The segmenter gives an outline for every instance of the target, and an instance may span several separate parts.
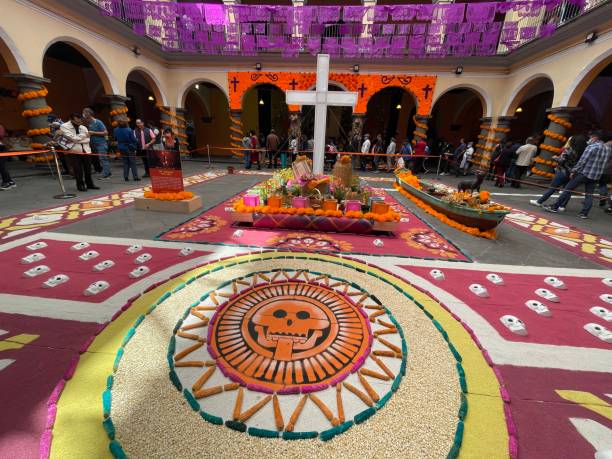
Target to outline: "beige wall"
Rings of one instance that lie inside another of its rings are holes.
[[[11,56],[5,58],[10,70],[43,76],[43,55],[50,44],[62,40],[72,44],[88,57],[96,69],[104,86],[104,92],[125,95],[127,75],[134,69],[143,71],[162,105],[183,107],[186,91],[196,82],[211,82],[228,95],[227,70],[236,66],[217,63],[213,65],[203,57],[201,64],[177,63],[170,65],[158,56],[144,52],[138,58],[131,52],[129,40],[103,29],[99,17],[73,18],[71,10],[58,11],[58,7],[52,0],[2,0],[2,13],[0,17],[0,52],[4,56],[10,52]],[[612,31],[599,31],[600,37],[592,44],[582,43],[583,37],[577,37],[575,43],[533,58],[533,62],[525,62],[510,69],[483,69],[473,70],[467,67],[462,75],[455,75],[443,61],[434,61],[426,67],[420,67],[417,73],[439,75],[433,98],[434,103],[449,90],[459,87],[471,88],[479,93],[485,106],[484,116],[498,116],[512,114],[523,87],[539,76],[548,76],[554,84],[553,107],[577,103],[582,88],[580,82],[591,77],[597,66],[612,57]],[[414,67],[398,68],[397,62],[391,66],[385,62],[371,62],[363,71],[367,73],[415,73]],[[271,70],[286,70],[291,63],[279,59],[277,64],[265,64]],[[332,69],[346,71],[346,63],[339,63]]]

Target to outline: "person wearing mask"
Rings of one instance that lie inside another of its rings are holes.
[[[110,162],[108,154],[108,144],[107,140],[108,132],[104,123],[100,120],[94,117],[94,111],[90,108],[85,108],[83,111],[83,118],[87,125],[90,137],[90,147],[94,155],[92,155],[92,161],[94,168],[97,172],[102,172],[102,176],[99,180],[107,180],[111,177],[110,166]]]
[[[178,138],[174,134],[170,127],[163,130],[162,142],[164,150],[170,150],[179,151],[180,145]]]
[[[515,149],[511,140],[506,141],[499,154],[492,162],[494,165],[494,174],[496,178],[495,185],[497,187],[503,188],[505,185],[506,173],[515,155]]]
[[[555,213],[561,208],[566,208],[571,196],[571,192],[579,186],[584,184],[585,190],[585,196],[582,208],[578,216],[583,219],[587,219],[592,205],[595,188],[603,173],[610,154],[609,150],[602,140],[603,135],[601,131],[593,131],[590,136],[587,146],[582,155],[576,164],[572,169],[570,175],[570,179],[557,201],[550,206],[542,206],[545,210]]]
[[[520,188],[520,182],[523,176],[530,168],[537,153],[538,149],[534,142],[534,138],[530,137],[526,140],[525,145],[521,146],[516,152],[516,160],[514,174],[514,179],[512,182],[511,186],[515,188]]]
[[[467,148],[465,142],[464,138],[461,138],[459,144],[453,153],[453,158],[455,169],[455,176],[459,178],[460,172],[460,166],[461,160],[466,149]]]
[[[129,173],[132,172],[132,177],[134,181],[140,181],[136,161],[136,156],[137,140],[133,131],[129,126],[127,118],[123,118],[119,120],[118,125],[113,131],[113,135],[117,143],[117,147],[121,154],[121,158],[123,163],[123,173],[125,181],[129,181]]]
[[[82,191],[101,189],[93,184],[91,173],[91,167],[90,156],[91,152],[90,143],[90,139],[88,130],[83,124],[82,114],[74,113],[70,116],[70,120],[59,127],[62,135],[70,144],[67,150],[69,152],[74,152],[79,154],[68,154],[67,159],[76,180],[78,190]]]
[[[463,176],[466,176],[471,166],[471,162],[474,151],[473,144],[472,142],[468,142],[467,147],[464,152],[462,159],[461,158],[460,169],[462,170]]]
[[[135,123],[136,124],[136,128],[134,132],[136,137],[137,143],[137,156],[141,157],[145,169],[145,173],[142,177],[149,177],[149,168],[147,155],[147,151],[152,148],[155,143],[155,134],[151,129],[146,127],[141,119],[137,119]]]
[[[386,150],[387,158],[386,156],[387,170],[388,172],[392,172],[394,168],[393,166],[395,163],[396,157],[391,155],[395,155],[396,151],[396,141],[395,137],[392,137],[388,146]]]
[[[4,156],[0,156],[0,174],[2,181],[0,187],[0,191],[4,191],[9,190],[16,187],[15,183],[12,179],[6,167],[7,160],[8,158]],[[6,134],[6,130],[4,126],[0,123],[0,154],[9,150],[5,143]]]
[[[276,169],[278,165],[277,166],[278,156],[278,151],[280,144],[280,139],[276,134],[274,129],[272,129],[266,138],[266,153],[268,161],[268,169],[272,168]]]
[[[366,164],[367,160],[367,156],[364,155],[366,155],[370,152],[371,144],[370,137],[369,139],[369,134],[365,134],[364,136],[364,140],[361,146],[361,150],[360,150],[362,154],[360,163],[361,167],[361,171],[365,171]]]
[[[555,167],[555,174],[548,188],[538,200],[529,200],[530,204],[536,206],[542,206],[546,200],[550,198],[554,193],[565,186],[570,180],[571,171],[586,148],[586,139],[581,135],[577,135],[569,138],[561,154],[550,158],[557,163]],[[564,211],[565,207],[559,207],[558,211]]]

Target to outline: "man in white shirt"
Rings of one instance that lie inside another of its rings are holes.
[[[361,148],[361,152],[363,155],[370,153],[371,143],[369,136],[369,134],[365,134],[364,138],[364,142],[362,144]],[[362,171],[365,171],[365,167],[367,159],[367,157],[365,156],[361,156],[361,163],[360,161]]]
[[[73,173],[77,183],[77,189],[80,191],[86,191],[89,189],[101,189],[94,185],[91,174],[91,165],[89,156],[91,153],[89,131],[83,124],[82,114],[77,113],[73,113],[68,122],[61,124],[60,129],[62,136],[71,144],[66,151],[71,151],[80,154],[67,154],[67,160],[73,170]]]
[[[394,137],[392,137],[390,142],[386,150],[386,154],[390,156],[386,156],[387,164],[387,169],[390,173],[393,169],[393,165],[395,162],[396,157],[390,155],[394,155],[396,152],[396,141]]]
[[[520,181],[522,177],[529,169],[538,150],[537,146],[534,143],[534,139],[530,137],[526,140],[526,144],[518,148],[516,152],[517,158],[515,166],[515,175],[513,180],[511,186],[515,188],[520,188]]]

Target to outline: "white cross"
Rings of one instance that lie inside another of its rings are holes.
[[[357,102],[358,96],[358,92],[332,91],[328,91],[328,84],[330,56],[327,54],[317,54],[317,68],[316,87],[315,91],[286,91],[286,103],[290,105],[315,105],[314,136],[313,169],[313,174],[322,174],[324,167],[324,156],[326,129],[327,106],[349,106],[354,108]]]

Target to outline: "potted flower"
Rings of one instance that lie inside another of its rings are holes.
[[[280,208],[282,205],[282,199],[280,195],[274,194],[268,197],[267,205],[272,208]]]
[[[338,201],[334,196],[330,195],[329,195],[323,200],[323,204],[322,207],[324,211],[328,211],[333,210],[333,211],[337,210],[338,206]]]

